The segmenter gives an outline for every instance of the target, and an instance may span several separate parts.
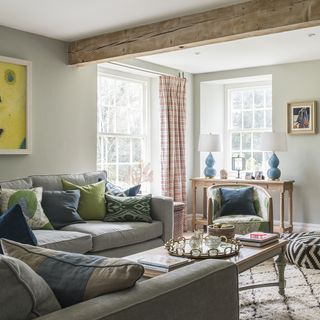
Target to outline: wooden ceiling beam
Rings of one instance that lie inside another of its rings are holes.
[[[69,46],[68,55],[70,65],[115,60],[121,58],[136,57],[154,53],[165,52],[203,45],[263,35],[320,25],[320,0],[253,0],[241,4],[237,4],[208,11],[132,28],[124,30],[100,35],[72,42]]]

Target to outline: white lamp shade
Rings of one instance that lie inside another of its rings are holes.
[[[216,134],[200,134],[199,138],[198,151],[205,152],[216,152],[221,151],[220,135]]]
[[[287,151],[287,144],[286,133],[284,132],[264,132],[263,134],[262,132],[261,143],[261,148],[259,148],[263,151]]]

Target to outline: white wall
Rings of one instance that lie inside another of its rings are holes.
[[[0,179],[9,179],[34,174],[73,172],[83,172],[89,170],[95,170],[96,164],[96,66],[92,65],[84,67],[72,67],[67,65],[67,47],[66,43],[3,27],[0,27],[0,55],[28,60],[32,61],[32,144],[33,150],[31,155],[0,155]]]
[[[307,62],[272,66],[228,71],[195,75],[194,80],[194,140],[197,140],[199,133],[203,130],[200,127],[200,109],[201,83],[207,81],[236,78],[256,76],[268,74],[272,74],[273,104],[273,129],[276,131],[286,131],[287,123],[287,103],[292,101],[319,100],[320,96],[319,81],[320,61]],[[312,135],[288,136],[288,152],[277,153],[280,159],[280,168],[282,172],[281,179],[292,179],[296,181],[294,185],[294,221],[306,223],[320,223],[320,201],[319,192],[320,170],[319,162],[320,152],[320,134]],[[194,148],[194,176],[199,176],[200,172],[200,156],[198,151]],[[278,216],[277,203],[275,208],[276,220]],[[215,106],[214,112],[221,112],[217,106]],[[317,116],[317,125],[319,128],[319,121]],[[205,105],[210,105],[209,100]],[[216,120],[212,119],[213,124]],[[218,170],[220,169],[217,163]]]

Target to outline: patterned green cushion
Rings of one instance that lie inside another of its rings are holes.
[[[29,226],[33,229],[54,229],[45,214],[41,205],[42,197],[42,187],[38,187],[33,189],[1,189],[0,198],[0,207],[1,213],[5,212],[9,208],[13,207],[15,204],[19,204],[21,206],[23,213],[27,220]]]
[[[104,221],[111,222],[123,222],[127,221],[134,222],[140,221],[141,222],[152,222],[151,213],[151,195],[140,196],[130,197],[122,197],[114,196],[106,194],[107,208],[107,213]]]
[[[106,209],[104,196],[105,188],[105,181],[101,181],[97,183],[89,184],[84,186],[80,186],[63,179],[61,179],[62,184],[65,191],[70,190],[80,190],[80,200],[78,208],[78,212],[82,219],[87,220],[100,220],[104,219],[106,213]]]
[[[144,270],[142,266],[138,264],[128,260],[116,258],[108,258],[100,256],[84,255],[53,250],[22,244],[8,240],[2,238],[1,243],[4,252],[6,256],[14,257],[24,262],[46,281],[63,308],[83,301],[91,299],[100,295],[125,289],[132,287],[135,283],[143,274]]]

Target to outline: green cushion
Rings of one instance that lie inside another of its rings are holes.
[[[139,221],[142,222],[152,222],[151,213],[151,195],[128,197],[113,196],[106,194],[107,208],[107,213],[104,221],[111,222],[122,222],[126,221],[135,222]]]
[[[41,205],[42,197],[42,187],[38,187],[33,189],[1,189],[0,200],[0,207],[1,213],[12,207],[16,204],[19,204],[26,219],[31,229],[47,229],[51,230],[53,227],[45,214]]]
[[[78,208],[78,212],[82,219],[87,220],[103,220],[105,216],[106,212],[105,200],[104,196],[105,188],[105,181],[101,181],[97,183],[81,186],[76,185],[66,180],[62,179],[62,183],[64,191],[71,190],[80,190],[80,199]]]

